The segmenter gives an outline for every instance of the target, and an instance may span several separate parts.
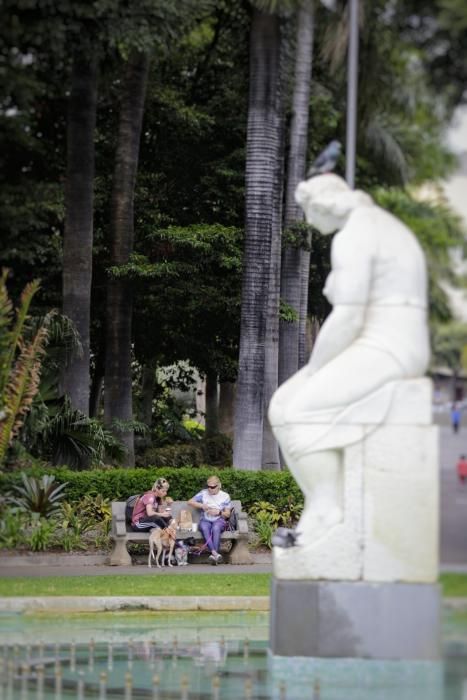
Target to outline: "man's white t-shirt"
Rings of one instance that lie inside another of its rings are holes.
[[[194,500],[198,503],[206,504],[211,507],[219,509],[221,511],[225,508],[230,508],[231,502],[229,494],[221,490],[215,494],[211,494],[208,489],[204,489],[194,496]],[[203,518],[211,522],[216,521],[221,515],[213,516],[204,511],[202,515]]]

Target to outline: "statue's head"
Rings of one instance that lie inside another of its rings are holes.
[[[352,190],[347,184],[343,178],[331,173],[325,173],[300,182],[295,192],[295,199],[304,211],[308,222],[324,234],[329,234],[343,227],[350,212],[358,206],[368,206],[372,204],[372,199],[361,190]]]

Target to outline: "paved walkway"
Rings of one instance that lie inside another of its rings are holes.
[[[163,576],[169,574],[187,575],[192,574],[204,574],[208,575],[225,574],[233,575],[238,574],[271,573],[272,569],[272,564],[232,565],[227,564],[215,566],[205,564],[191,564],[181,567],[166,567],[159,569],[154,567],[150,569],[145,564],[138,564],[131,566],[124,566],[114,567],[105,565],[89,566],[83,566],[79,562],[75,565],[59,566],[2,566],[0,577],[34,577],[57,576],[95,576],[136,575]]]

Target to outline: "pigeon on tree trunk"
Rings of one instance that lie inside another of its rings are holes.
[[[311,166],[308,172],[308,177],[313,177],[313,176],[333,171],[339,158],[342,146],[338,140],[332,140],[318,156]]]

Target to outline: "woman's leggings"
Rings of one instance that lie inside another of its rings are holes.
[[[167,527],[169,520],[157,515],[147,516],[149,515],[143,515],[139,520],[139,521],[132,525],[133,531],[142,531],[150,529],[159,528],[163,529]]]
[[[199,528],[206,542],[208,548],[212,551],[219,552],[221,534],[225,528],[226,522],[223,517],[220,517],[212,522],[205,519],[201,518],[199,522]]]

